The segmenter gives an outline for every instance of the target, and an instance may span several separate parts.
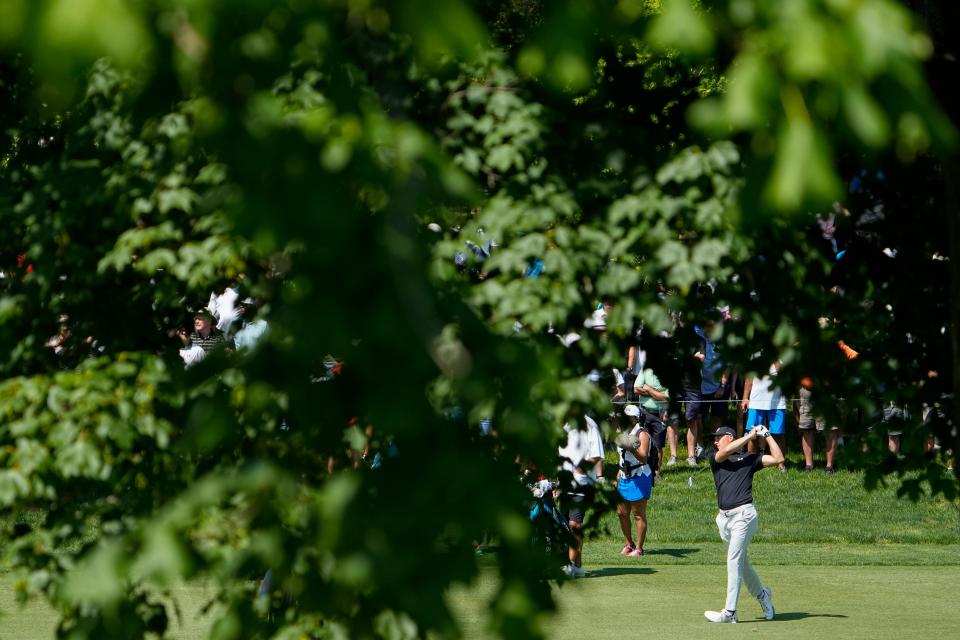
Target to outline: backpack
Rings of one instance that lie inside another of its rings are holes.
[[[650,435],[651,442],[648,457],[648,463],[654,474],[654,479],[660,467],[660,452],[665,447],[666,431],[666,426],[662,420],[657,416],[641,408],[644,426]]]
[[[642,430],[646,431],[650,437],[650,447],[648,452],[646,464],[649,466],[655,477],[660,467],[660,452],[665,445],[666,428],[663,422],[655,415],[641,409],[641,416],[642,420],[640,424]],[[630,465],[626,467],[622,465],[619,467],[625,471],[629,471],[641,465]],[[623,451],[622,447],[618,447],[623,457]]]

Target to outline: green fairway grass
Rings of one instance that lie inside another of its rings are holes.
[[[715,625],[703,618],[704,609],[722,609],[725,592],[725,566],[715,564],[700,566],[647,566],[589,567],[588,577],[558,587],[559,615],[540,620],[548,638],[622,639],[652,635],[659,640],[689,640],[699,638],[829,639],[900,640],[907,638],[960,638],[960,622],[955,595],[960,587],[960,571],[955,567],[903,567],[757,566],[762,579],[772,587],[778,616],[772,621],[763,620],[758,603],[744,589],[741,593],[738,625]],[[468,589],[453,590],[449,601],[464,624],[466,639],[487,638],[484,611],[480,603],[493,595],[495,580],[485,579]]]
[[[56,612],[43,601],[33,600],[25,607],[16,606],[12,581],[6,576],[0,575],[0,640],[50,640],[54,639],[58,618]],[[211,615],[203,615],[202,610],[215,595],[213,588],[200,584],[182,585],[171,590],[172,599],[176,601],[180,614],[179,619],[171,606],[167,607],[171,620],[171,633],[166,637],[172,640],[205,640],[214,620]],[[122,639],[108,639],[103,640],[124,640]]]
[[[745,590],[741,594],[739,625],[711,625],[703,619],[703,610],[722,608],[725,591],[725,552],[713,522],[716,514],[715,489],[707,466],[668,468],[657,483],[648,511],[650,526],[644,558],[627,558],[618,554],[623,542],[614,516],[607,513],[585,545],[584,562],[589,577],[556,586],[559,611],[555,617],[543,616],[540,622],[549,638],[619,639],[638,635],[637,627],[662,639],[741,636],[746,630],[762,633],[764,638],[845,638],[960,638],[960,612],[955,595],[960,592],[960,512],[955,504],[928,496],[916,502],[897,498],[894,486],[866,492],[860,472],[840,471],[831,476],[768,469],[755,476],[755,498],[760,518],[759,531],[749,551],[762,579],[773,588],[778,620],[760,621],[760,608]],[[0,573],[0,640],[50,640],[58,623],[54,610],[36,600],[23,609],[14,604],[12,575]],[[449,600],[470,639],[491,637],[485,626],[486,606],[498,586],[493,569],[483,571],[474,585],[451,588]],[[215,589],[191,583],[171,591],[183,613],[169,637],[179,640],[205,639],[212,620],[199,614]]]
[[[632,563],[602,564],[587,563],[588,577],[555,587],[559,610],[555,618],[543,616],[540,621],[548,638],[575,637],[616,640],[624,637],[625,629],[641,626],[664,640],[706,637],[726,638],[749,631],[762,633],[764,638],[849,639],[960,638],[960,620],[955,595],[960,589],[959,566],[836,566],[764,565],[761,560],[774,550],[762,548],[755,559],[762,580],[773,588],[778,617],[773,622],[762,620],[759,605],[744,589],[741,594],[738,625],[712,625],[703,619],[702,610],[722,608],[725,591],[725,567],[712,552],[702,555],[710,564],[680,565],[651,558]],[[14,608],[10,581],[0,582],[0,606],[5,614],[0,620],[0,637],[4,640],[48,640],[54,637],[56,618],[51,608],[36,602],[24,609]],[[452,589],[448,600],[462,623],[467,640],[491,637],[485,626],[486,603],[493,596],[497,583],[493,572],[485,572],[474,585]],[[206,589],[184,586],[172,591],[183,611],[183,626],[174,623],[172,638],[183,640],[205,639],[211,620],[197,613],[212,593]],[[954,549],[954,562],[960,556]]]

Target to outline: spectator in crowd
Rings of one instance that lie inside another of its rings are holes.
[[[682,403],[671,404],[668,388],[683,389],[686,377],[682,361],[687,358],[692,366],[692,375],[695,375],[698,362],[691,354],[681,354],[677,347],[678,341],[676,333],[672,336],[664,332],[657,334],[647,331],[638,334],[638,359],[643,362],[637,375],[644,369],[655,370],[657,380],[667,399],[654,398],[659,405],[658,416],[664,428],[658,429],[656,434],[652,433],[659,455],[664,456],[668,442],[671,454],[665,466],[672,466],[676,464],[679,444],[680,412],[683,407]],[[641,396],[635,395],[635,399],[639,400]]]
[[[620,554],[632,557],[644,556],[643,546],[646,538],[647,527],[646,504],[652,493],[654,475],[648,460],[651,450],[651,436],[641,417],[641,410],[637,405],[629,404],[624,409],[624,417],[627,422],[627,427],[618,438],[619,468],[616,481],[616,488],[622,501],[617,505],[617,513],[620,525],[626,542]],[[637,528],[636,543],[634,541],[630,519],[632,512]]]
[[[606,331],[607,325],[606,320],[610,306],[609,304],[601,301],[596,308],[588,318],[584,320],[583,325],[585,329],[592,329],[598,332],[602,333]]]
[[[68,315],[63,314],[58,317],[59,325],[58,333],[47,340],[45,344],[54,354],[57,367],[63,370],[71,369],[78,365],[84,359],[88,357],[94,357],[104,352],[104,348],[90,335],[81,340],[74,336]]]
[[[268,324],[266,320],[258,317],[259,305],[255,299],[246,296],[237,306],[237,316],[242,325],[233,338],[233,342],[237,351],[248,349],[253,349],[268,330]]]
[[[747,417],[745,425],[746,432],[750,432],[755,427],[761,425],[766,427],[777,442],[778,446],[782,451],[785,447],[786,419],[786,400],[781,389],[772,387],[773,378],[777,376],[782,364],[778,361],[771,365],[766,376],[749,378],[745,383],[744,398],[741,402],[743,407],[747,409]],[[752,439],[747,442],[748,450],[755,453],[757,446],[756,440]],[[780,471],[786,471],[782,460],[779,465]]]
[[[774,439],[761,424],[742,438],[736,438],[735,431],[729,427],[722,427],[713,433],[715,449],[708,457],[715,481],[719,511],[716,522],[727,551],[727,589],[725,607],[720,611],[705,611],[704,615],[712,623],[737,623],[737,605],[742,581],[761,605],[765,618],[770,621],[775,615],[771,590],[764,586],[749,560],[748,546],[758,528],[758,515],[753,502],[752,487],[753,475],[761,469],[783,463],[783,455]],[[770,453],[762,456],[753,452],[741,453],[743,445],[759,438],[766,439]]]
[[[571,475],[571,484],[560,487],[561,511],[565,515],[574,538],[569,550],[569,564],[563,568],[565,574],[571,577],[582,577],[586,574],[582,566],[582,556],[583,540],[582,528],[586,507],[593,496],[598,479],[602,477],[602,463],[604,455],[603,439],[597,423],[590,416],[584,415],[585,429],[579,430],[568,424],[563,425],[567,436],[566,443],[558,450],[563,470]]]
[[[646,354],[642,349],[636,334],[629,337],[626,359],[626,368],[623,375],[624,379],[624,384],[623,388],[626,395],[626,400],[630,402],[636,402],[637,398],[634,389],[634,382],[646,363]]]
[[[188,369],[202,361],[206,357],[206,352],[198,345],[194,346],[187,346],[184,348],[179,350],[179,354],[183,361],[186,369]]]
[[[669,390],[663,385],[655,372],[649,367],[642,367],[638,372],[633,384],[633,394],[637,399],[641,409],[649,415],[657,418],[660,428],[656,434],[650,433],[651,437],[660,437],[655,444],[659,456],[665,446],[663,441],[665,434],[663,427],[669,421]],[[646,351],[640,348],[639,353],[643,361],[647,362]],[[660,465],[656,463],[655,468],[659,469]],[[673,464],[677,463],[674,456]]]
[[[684,399],[686,407],[685,414],[687,424],[688,466],[695,466],[704,453],[700,440],[700,434],[705,425],[715,429],[722,423],[727,414],[727,401],[731,395],[727,384],[729,372],[721,360],[716,346],[710,337],[715,327],[715,319],[710,318],[693,328],[696,345],[691,357],[699,364],[694,375],[691,365],[685,363],[684,372]]]
[[[887,444],[889,452],[897,457],[900,452],[901,439],[903,434],[903,425],[909,418],[910,414],[906,407],[900,406],[891,401],[883,409],[883,416],[882,421],[887,431]]]
[[[678,320],[674,338],[675,359],[679,367],[684,410],[684,416],[687,429],[686,439],[687,447],[687,465],[695,467],[698,459],[702,455],[703,449],[700,443],[701,421],[700,411],[701,361],[696,355],[703,353],[703,342],[693,328],[686,327],[682,321]]]
[[[812,400],[813,395],[812,388],[813,384],[809,377],[804,377],[801,381],[801,386],[798,399],[794,402],[794,409],[795,417],[801,437],[801,444],[805,461],[804,472],[811,472],[814,468],[813,456],[816,432],[823,432],[825,437],[825,473],[829,475],[835,471],[835,457],[838,443],[839,427],[834,425],[827,429],[825,420],[815,412]]]
[[[717,347],[711,338],[716,324],[713,318],[705,320],[702,327],[695,327],[695,331],[702,341],[703,349],[693,355],[702,362],[700,391],[701,393],[699,413],[701,420],[701,425],[709,425],[711,431],[721,426],[728,413],[728,403],[730,396],[730,390],[728,382],[730,372],[720,358]],[[704,418],[709,418],[709,423],[704,423]]]
[[[677,464],[677,455],[679,444],[679,414],[669,410],[665,418],[667,446],[669,447],[670,455],[664,466],[670,467]]]
[[[230,283],[221,294],[211,293],[207,308],[216,322],[215,326],[216,330],[227,336],[233,335],[235,321],[239,319],[239,310],[237,306],[237,301],[239,297],[240,279],[238,278]]]
[[[202,309],[193,315],[193,331],[189,334],[183,329],[178,330],[178,334],[186,349],[200,347],[206,357],[217,348],[221,348],[226,344],[223,334],[214,328],[214,318],[208,309]]]

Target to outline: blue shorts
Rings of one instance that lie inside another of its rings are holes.
[[[632,502],[649,499],[652,494],[653,480],[653,474],[645,475],[641,473],[631,478],[626,478],[622,477],[618,480],[617,487],[618,492],[623,499],[627,501]]]
[[[785,420],[786,410],[782,409],[768,410],[752,409],[748,409],[747,417],[745,427],[746,431],[750,431],[755,426],[763,424],[767,426],[771,434],[776,435],[781,435],[785,433]]]

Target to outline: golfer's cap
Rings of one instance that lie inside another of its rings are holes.
[[[631,404],[625,406],[624,410],[624,414],[628,416],[636,417],[640,417],[640,410],[638,406]]]
[[[711,434],[712,436],[717,437],[729,435],[735,438],[736,436],[736,432],[733,428],[729,427],[721,427]]]

